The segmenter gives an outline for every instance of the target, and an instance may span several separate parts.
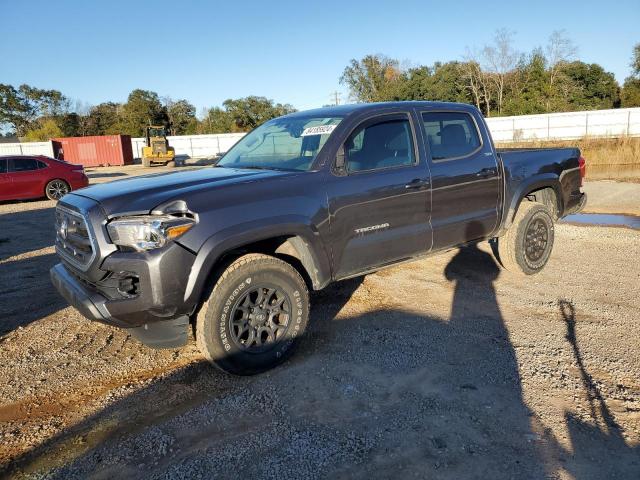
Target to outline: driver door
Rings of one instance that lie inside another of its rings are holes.
[[[374,117],[363,122],[353,130],[344,144],[345,154],[345,171],[333,176],[329,186],[330,225],[332,242],[334,275],[336,279],[349,277],[361,272],[374,269],[379,266],[418,255],[430,250],[432,240],[429,219],[430,202],[429,173],[415,141],[415,130],[410,114],[402,113]]]

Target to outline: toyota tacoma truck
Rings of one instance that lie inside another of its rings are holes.
[[[63,196],[56,208],[56,250],[61,261],[50,270],[52,282],[63,297],[88,319],[124,328],[143,343],[155,348],[175,348],[187,343],[191,330],[204,356],[221,369],[234,374],[254,374],[273,367],[288,358],[304,333],[309,319],[309,291],[322,289],[331,283],[478,241],[489,240],[502,267],[527,276],[541,271],[552,253],[555,220],[581,209],[587,199],[581,188],[586,166],[578,148],[496,150],[482,114],[472,105],[435,102],[395,102],[338,106],[294,113],[268,121],[242,138],[215,166],[148,175],[96,185]]]

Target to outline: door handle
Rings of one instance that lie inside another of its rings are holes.
[[[428,180],[416,178],[412,180],[412,181],[405,185],[405,189],[420,189],[428,186],[429,185],[429,181]]]
[[[496,175],[496,170],[492,168],[485,168],[476,173],[476,177],[487,178]]]

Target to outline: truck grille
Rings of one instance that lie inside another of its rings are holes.
[[[78,213],[58,205],[56,209],[56,246],[58,251],[62,257],[76,267],[85,270],[91,263],[95,256],[94,242],[91,237],[91,233],[83,216]]]

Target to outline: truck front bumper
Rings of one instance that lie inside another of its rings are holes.
[[[137,254],[116,252],[105,259],[101,268],[114,274],[124,274],[136,278],[139,283],[136,295],[127,295],[117,292],[117,288],[104,288],[82,280],[73,270],[62,263],[55,265],[50,271],[51,281],[59,293],[86,318],[126,329],[143,343],[154,348],[173,348],[183,345],[187,342],[189,317],[195,306],[184,304],[184,290],[195,256],[183,248],[174,244],[167,248],[154,252]]]

